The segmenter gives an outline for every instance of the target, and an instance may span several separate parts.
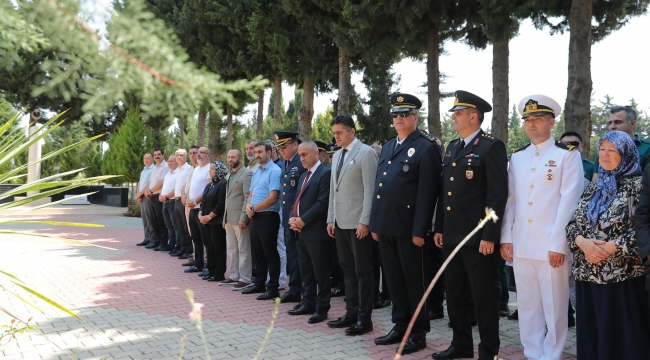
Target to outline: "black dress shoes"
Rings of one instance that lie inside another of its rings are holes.
[[[508,310],[500,310],[499,312],[499,316],[502,317],[508,317],[506,316],[510,315],[510,311]]]
[[[434,320],[443,319],[444,317],[444,312],[442,312],[428,311],[428,319],[430,320]]]
[[[180,256],[180,254],[178,252],[174,251],[170,251],[169,255],[174,257],[175,256]]]
[[[426,337],[422,337],[418,339],[414,338],[408,338],[404,346],[402,353],[404,355],[413,353],[423,349],[426,347]]]
[[[256,298],[258,300],[272,300],[279,297],[280,296],[278,291],[276,290],[274,291],[267,291],[265,292],[261,295]]]
[[[356,324],[357,322],[357,316],[350,316],[346,314],[342,317],[341,317],[336,320],[326,322],[328,326],[334,328],[340,328],[349,327]]]
[[[149,244],[149,241],[148,240],[144,240],[141,242],[136,244],[136,246],[145,246]]]
[[[154,248],[152,249],[155,251],[160,251],[162,248],[160,245]]]
[[[170,252],[172,249],[170,247],[166,246],[162,247],[161,247],[159,251],[164,252]]]
[[[515,312],[507,316],[507,319],[512,320],[518,320],[518,310],[515,310]]]
[[[210,276],[207,280],[207,281],[212,282],[219,282],[225,280],[225,277],[223,276]]]
[[[293,307],[294,311],[295,310],[301,307],[302,305],[303,307],[304,302],[301,300],[298,304]]]
[[[263,293],[265,292],[265,288],[261,286],[254,285],[244,290],[242,290],[242,294],[248,294]]]
[[[202,277],[210,275],[209,274],[209,270],[206,268],[204,268],[203,271],[202,271],[197,275],[201,277]]]
[[[207,275],[206,276],[202,276],[202,280],[208,280],[213,276]],[[201,274],[200,272],[199,277]]]
[[[345,334],[349,336],[357,336],[365,334],[373,331],[373,327],[372,323],[366,324],[365,324],[360,321],[357,322],[357,323],[353,325],[349,328],[345,330]]]
[[[402,339],[404,334],[402,334],[394,330],[391,330],[387,335],[376,338],[374,342],[375,342],[376,345],[388,345],[395,344],[401,342]]]
[[[343,296],[345,295],[345,291],[342,289],[340,289],[338,288],[331,292],[331,297],[338,297]]]
[[[288,291],[281,297],[281,303],[300,302],[301,300],[301,295],[299,294],[295,294]]]
[[[312,314],[315,312],[315,308],[303,304],[302,306],[296,309],[289,310],[286,312],[290,315],[301,315]]]
[[[147,249],[152,249],[157,247],[160,245],[157,243],[148,242],[150,243],[144,247]]]
[[[317,312],[313,314],[308,321],[309,324],[314,324],[319,323],[327,319],[328,316],[327,313],[328,312],[322,313]]]
[[[391,301],[388,299],[379,299],[373,303],[373,309],[379,309],[384,308],[391,305]]]
[[[196,266],[192,266],[184,270],[185,274],[186,273],[200,272],[204,269],[198,268]]]
[[[189,254],[183,254],[178,257],[180,259],[189,259],[190,255],[189,257]]]
[[[436,360],[442,360],[464,358],[474,358],[474,351],[472,347],[464,348],[459,348],[452,345],[446,350],[442,351],[432,354],[432,358]]]

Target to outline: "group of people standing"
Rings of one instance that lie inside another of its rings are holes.
[[[449,348],[431,355],[435,359],[473,358],[472,325],[479,325],[478,359],[494,359],[499,353],[499,315],[504,316],[502,298],[506,286],[499,275],[505,261],[513,267],[517,285],[520,334],[525,356],[530,359],[561,359],[567,335],[569,298],[576,309],[578,359],[646,359],[650,349],[649,343],[637,339],[650,337],[650,310],[644,268],[650,268],[650,166],[642,180],[643,160],[650,160],[650,144],[634,135],[636,115],[630,107],[613,107],[609,133],[599,141],[596,166],[580,157],[581,135],[570,130],[555,142],[550,133],[562,109],[553,99],[542,95],[527,96],[518,104],[530,144],[507,155],[505,143],[480,129],[486,112],[492,111],[490,104],[474,94],[458,90],[455,95],[452,119],[459,138],[450,142],[444,151],[436,140],[418,128],[421,100],[410,94],[391,95],[393,125],[397,135],[382,146],[363,144],[357,137],[354,119],[342,114],[332,120],[333,144],[299,140],[296,133],[277,131],[273,140],[246,142],[247,167],[240,149],[229,149],[226,163],[212,162],[209,148],[191,146],[189,166],[185,149],[180,149],[165,162],[161,149],[146,154],[136,197],[141,202],[145,239],[140,245],[188,260],[186,273],[198,272],[203,278],[267,301],[279,297],[282,303],[297,302],[288,315],[308,315],[311,325],[328,319],[331,297],[345,295],[346,313],[326,324],[351,336],[373,332],[372,310],[392,304],[392,330],[374,340],[377,345],[399,344],[425,290],[442,263],[491,209],[499,218],[477,231],[451,260],[440,283],[416,319],[402,353],[411,353],[425,348],[430,320],[442,318],[445,294],[453,339]]]

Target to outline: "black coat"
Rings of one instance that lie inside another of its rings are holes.
[[[485,216],[485,207],[494,209],[499,219],[496,223],[489,221],[484,228],[472,237],[466,244],[478,246],[481,240],[486,240],[492,242],[496,245],[500,244],[501,220],[504,214],[508,193],[507,158],[506,149],[503,142],[480,130],[473,140],[459,152],[460,138],[450,142],[443,158],[442,190],[436,215],[435,232],[443,234],[443,240],[445,244],[455,245],[461,242],[477,225]]]
[[[312,174],[300,199],[300,211],[299,216],[305,224],[302,230],[302,236],[305,241],[328,240],[330,239],[327,232],[327,216],[329,201],[330,183],[331,169],[322,162],[313,174]],[[307,173],[307,171],[300,176],[298,183],[301,188]]]
[[[281,168],[280,188],[280,192],[282,212],[282,216],[281,223],[283,227],[288,228],[288,220],[291,216],[294,202],[299,190],[299,179],[301,175],[307,171],[302,165],[299,155],[296,153],[291,160],[284,160],[284,162],[276,164]],[[284,166],[288,161],[285,172],[285,166]]]
[[[203,200],[200,206],[202,217],[211,213],[213,213],[217,215],[209,221],[208,224],[221,226],[225,212],[225,208],[227,184],[227,180],[224,178],[215,183],[213,181],[205,187],[203,194]]]
[[[369,228],[371,232],[389,236],[415,236],[424,238],[431,229],[431,224],[436,204],[440,191],[441,155],[440,147],[432,140],[424,136],[419,130],[414,130],[404,141],[395,152],[397,138],[390,139],[383,147],[379,159],[375,184]]]
[[[635,229],[638,246],[642,264],[647,261],[650,254],[650,166],[645,166],[642,182],[642,187],[637,208],[635,212]]]

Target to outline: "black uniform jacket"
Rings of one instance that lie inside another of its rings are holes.
[[[414,130],[404,141],[397,150],[394,150],[397,142],[397,137],[390,140],[383,146],[379,159],[375,184],[369,228],[371,232],[391,236],[408,236],[425,237],[430,228],[437,199],[440,192],[441,154],[440,147],[432,140],[424,136],[419,130]]]
[[[443,240],[445,244],[456,245],[462,241],[478,224],[485,216],[485,208],[488,207],[494,210],[499,218],[497,223],[490,221],[468,241],[466,245],[473,245],[478,246],[481,240],[486,240],[498,245],[500,241],[501,227],[501,220],[504,214],[508,193],[507,156],[504,142],[480,130],[476,137],[459,152],[460,138],[450,142],[443,157],[442,188],[436,215],[435,232],[443,234]]]
[[[280,192],[282,212],[282,216],[281,223],[284,228],[289,228],[288,221],[292,214],[293,205],[299,189],[299,179],[302,174],[306,172],[300,160],[298,153],[296,153],[292,159],[285,159],[282,165],[278,164],[281,168],[280,188]]]

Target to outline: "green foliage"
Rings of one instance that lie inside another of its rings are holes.
[[[328,107],[325,113],[319,114],[316,115],[312,130],[312,140],[322,141],[326,144],[330,144],[333,136],[331,122],[334,117],[334,112],[332,107]]]
[[[123,214],[124,216],[129,217],[141,217],[141,203],[137,201],[134,199],[129,199],[128,202],[127,210]]]
[[[530,141],[526,134],[523,126],[522,121],[517,110],[517,106],[513,105],[508,122],[508,140],[507,153],[509,157],[514,150],[518,149],[528,144]]]
[[[390,70],[391,62],[383,62],[379,61],[366,69],[362,81],[368,89],[369,99],[363,102],[368,106],[369,110],[368,114],[362,113],[357,115],[359,125],[358,136],[364,142],[369,144],[376,143],[383,144],[396,135],[393,129],[393,120],[390,113],[392,106],[390,102],[390,97],[399,79],[395,79],[395,74]],[[420,116],[421,124],[426,122],[424,116]]]

